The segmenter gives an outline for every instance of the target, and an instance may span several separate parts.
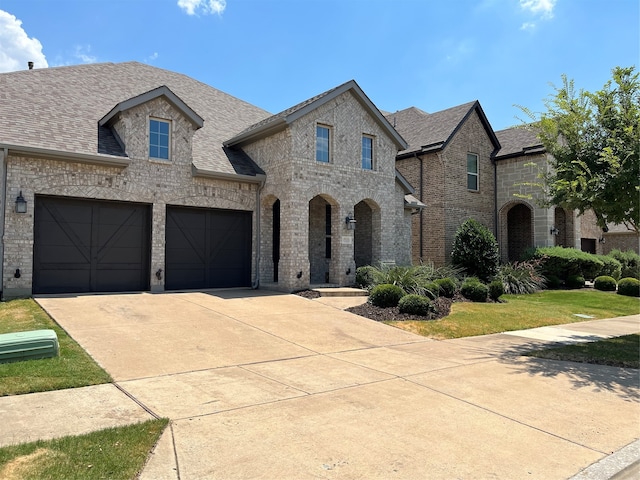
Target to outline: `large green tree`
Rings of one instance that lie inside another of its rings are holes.
[[[625,68],[617,67],[612,70],[612,77],[601,90],[592,93],[574,88],[574,81],[562,75],[562,84],[545,102],[546,111],[537,116],[524,109],[535,120],[532,125],[551,158],[551,169],[542,175],[547,205],[559,205],[582,213],[590,209],[594,211],[600,227],[604,229],[611,224],[625,224],[629,230],[639,232],[640,218],[640,83],[633,67]]]

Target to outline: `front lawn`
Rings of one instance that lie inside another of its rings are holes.
[[[640,299],[589,289],[578,290],[548,290],[526,295],[505,295],[501,297],[502,303],[485,303],[457,302],[452,305],[450,314],[442,319],[434,320],[421,320],[387,321],[387,324],[425,336],[437,339],[447,339],[481,335],[553,325],[577,322],[589,320],[574,314],[590,315],[595,319],[599,319],[636,314],[640,313]]]
[[[55,390],[107,383],[112,381],[109,375],[61,328],[48,316],[34,300],[29,299],[0,302],[0,333],[6,333],[44,329],[52,329],[57,333],[60,349],[60,356],[53,358],[0,364],[0,396]]]
[[[137,424],[111,428],[77,436],[71,436],[45,441],[41,440],[34,442],[0,448],[0,479],[82,479],[86,480],[99,479],[135,479],[145,465],[147,458],[168,423],[167,419],[158,419]]]
[[[640,334],[632,334],[593,342],[583,343],[533,351],[524,355],[547,359],[585,363],[630,368],[640,369]]]

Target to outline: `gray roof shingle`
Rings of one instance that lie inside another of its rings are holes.
[[[0,74],[0,143],[33,147],[85,154],[105,153],[118,156],[125,155],[113,135],[98,128],[98,122],[120,103],[164,85],[204,119],[204,126],[195,133],[193,141],[193,165],[199,169],[228,174],[253,172],[260,173],[260,169],[240,152],[228,152],[222,147],[223,141],[271,115],[265,111],[187,76],[136,62],[95,64],[28,70]]]
[[[415,152],[423,151],[427,147],[438,149],[443,148],[456,132],[472,110],[477,109],[488,133],[498,147],[498,143],[478,101],[473,101],[441,111],[429,114],[415,107],[408,108],[385,116],[409,144],[408,148],[398,153],[400,156]]]
[[[501,148],[496,155],[496,159],[504,158],[528,154],[539,153],[543,153],[545,150],[542,144],[533,130],[525,125],[514,127],[495,132],[501,144]]]

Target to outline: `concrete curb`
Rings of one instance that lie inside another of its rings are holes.
[[[588,467],[569,479],[570,480],[602,480],[606,479],[613,480],[623,480],[639,478],[640,470],[640,439],[628,445]]]

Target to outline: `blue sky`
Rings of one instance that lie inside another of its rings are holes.
[[[393,111],[415,106],[431,113],[478,99],[495,130],[518,124],[523,114],[513,105],[522,105],[539,112],[543,107],[543,99],[553,92],[550,83],[560,84],[562,73],[574,79],[577,87],[592,91],[602,88],[615,66],[637,66],[640,60],[640,2],[636,0],[213,0],[0,0],[0,72],[24,69],[30,59],[38,68],[97,62],[139,61],[185,74],[274,113],[354,78],[380,110]]]

